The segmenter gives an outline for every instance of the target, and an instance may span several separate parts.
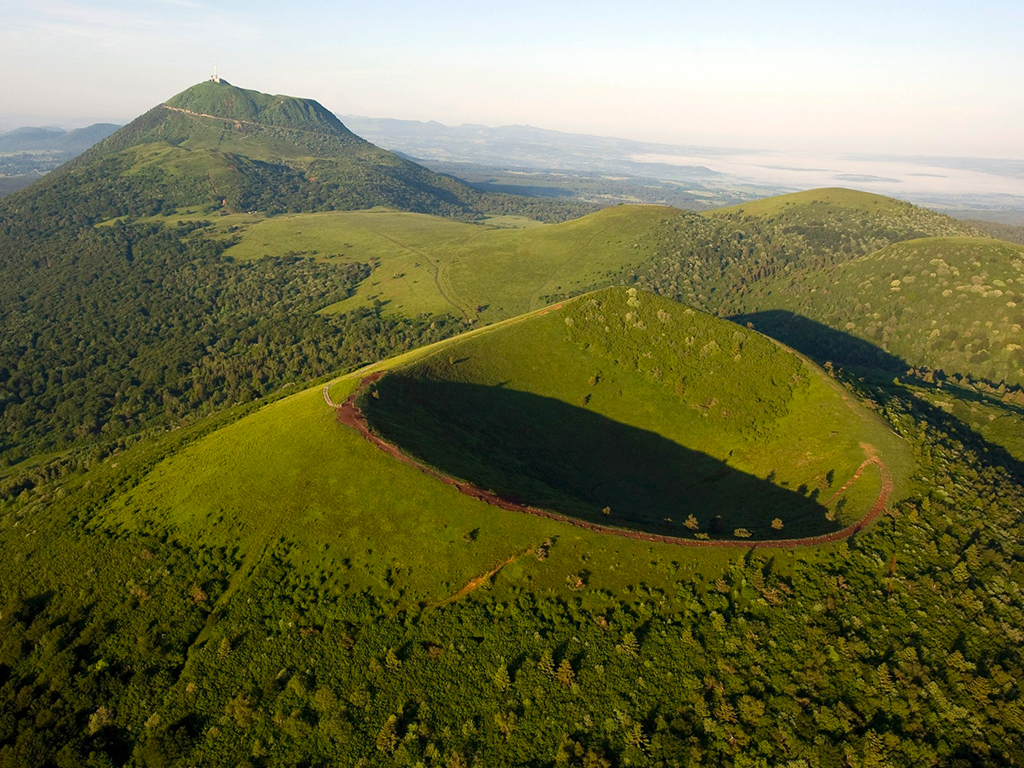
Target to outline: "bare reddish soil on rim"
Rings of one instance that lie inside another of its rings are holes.
[[[828,502],[833,502],[859,478],[866,467],[873,464],[880,469],[882,484],[879,494],[869,512],[857,522],[840,530],[813,537],[749,541],[737,540],[688,539],[609,527],[585,521],[511,501],[469,483],[461,482],[452,477],[439,472],[404,453],[395,445],[383,439],[371,430],[366,419],[356,404],[356,399],[362,391],[385,375],[387,371],[379,371],[365,376],[341,406],[330,400],[328,384],[323,390],[324,401],[337,412],[337,421],[355,430],[385,453],[441,482],[454,487],[461,493],[505,510],[525,513],[576,526],[593,532],[645,541],[691,547],[720,548],[787,548],[817,545],[840,541],[866,528],[886,509],[894,486],[888,468],[871,446],[862,442],[861,446],[867,457],[854,474]]]

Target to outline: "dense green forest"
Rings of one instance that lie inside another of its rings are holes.
[[[706,764],[820,766],[1016,765],[1024,747],[1024,711],[1020,705],[1022,600],[1021,465],[1008,464],[962,426],[894,386],[862,389],[913,447],[919,463],[914,493],[871,529],[840,545],[800,551],[741,550],[717,556],[643,545],[619,576],[592,556],[582,560],[550,542],[520,561],[518,578],[499,574],[470,595],[441,605],[409,605],[400,570],[383,580],[340,591],[331,572],[318,577],[294,566],[302,547],[289,539],[276,542],[225,604],[238,556],[226,550],[96,525],[92,514],[115,489],[99,474],[92,485],[60,497],[40,487],[22,508],[3,512],[0,674],[0,765],[466,765],[581,766]],[[139,465],[116,482],[130,483],[153,457],[133,454]],[[361,581],[338,564],[342,581]]]
[[[188,236],[188,228],[116,226],[48,239],[36,248],[7,239],[1,247],[31,254],[31,262],[12,272],[0,289],[0,321],[6,331],[0,339],[0,405],[5,430],[0,438],[0,455],[6,464],[37,453],[130,434],[145,426],[172,425],[201,416],[225,405],[254,399],[288,384],[295,384],[441,338],[458,327],[451,317],[383,318],[369,309],[320,317],[314,310],[344,298],[369,268],[365,265],[335,265],[298,258],[233,262],[220,256],[224,245]]]

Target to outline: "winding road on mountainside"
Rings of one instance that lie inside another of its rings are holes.
[[[699,539],[688,539],[608,527],[510,501],[470,483],[461,482],[428,466],[408,455],[395,445],[385,440],[371,430],[365,417],[355,403],[360,393],[385,375],[388,371],[378,371],[366,375],[342,404],[333,403],[329,395],[330,383],[323,387],[323,397],[328,406],[335,410],[338,422],[352,428],[385,453],[437,480],[453,487],[461,493],[505,510],[521,512],[576,526],[596,533],[623,537],[637,540],[691,547],[718,548],[791,548],[799,546],[812,546],[840,541],[866,528],[886,509],[893,490],[893,484],[888,467],[876,454],[872,445],[860,443],[867,457],[847,482],[834,494],[829,503],[833,502],[852,485],[869,465],[878,466],[882,482],[879,495],[866,515],[855,523],[840,530],[817,536],[792,539],[745,541]]]
[[[268,124],[242,119],[230,118],[204,113],[195,112],[190,110],[170,106],[166,104],[161,104],[164,109],[197,118],[205,118],[238,125],[250,125],[264,128],[289,131],[298,133],[321,134],[324,132],[320,131],[289,126]]]

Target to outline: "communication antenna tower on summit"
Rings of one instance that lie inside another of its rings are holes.
[[[217,69],[216,58],[213,65],[213,72],[210,78],[210,81],[216,83],[220,83],[221,81],[217,73]]]

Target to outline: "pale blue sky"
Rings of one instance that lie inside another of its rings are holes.
[[[858,2],[656,2],[634,5],[618,2],[359,2],[255,2],[213,5],[202,0],[4,0],[0,9],[0,116],[29,115],[60,121],[79,116],[129,119],[207,76],[215,56],[223,77],[243,87],[315,98],[337,113],[492,125],[526,123],[541,127],[666,142],[768,148],[1024,157],[1024,2]]]

